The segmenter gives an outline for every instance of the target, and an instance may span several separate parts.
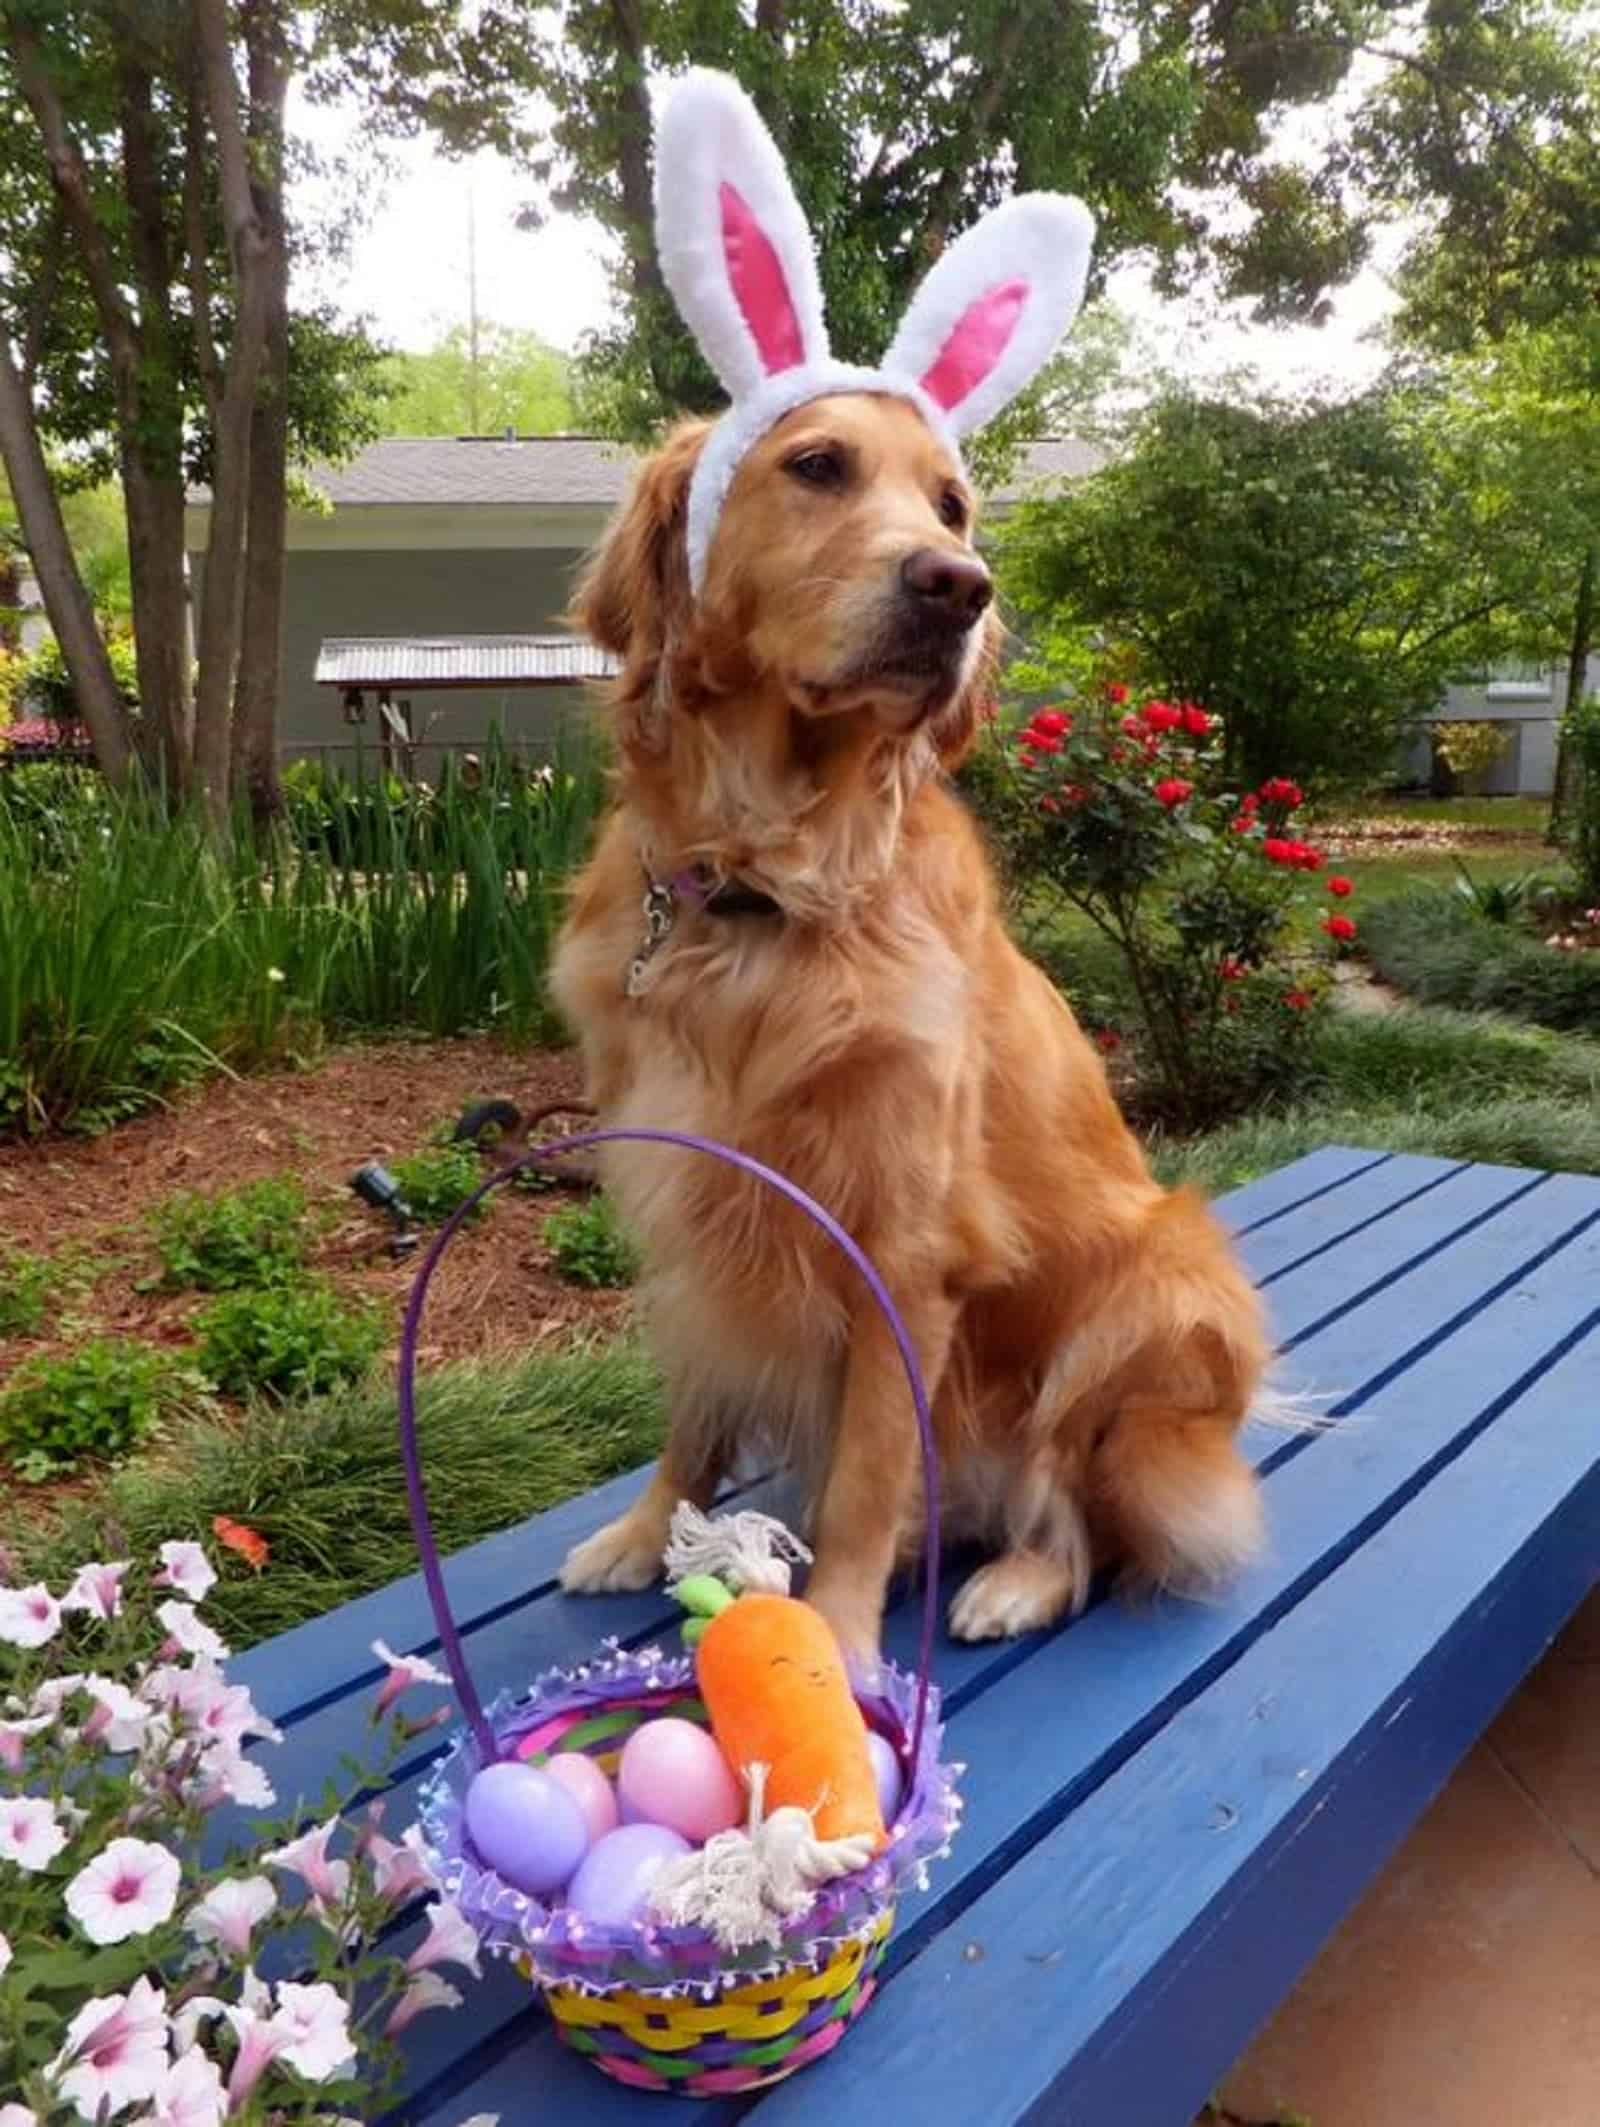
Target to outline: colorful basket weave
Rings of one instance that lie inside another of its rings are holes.
[[[600,1130],[536,1150],[484,1183],[441,1230],[418,1270],[402,1334],[399,1389],[401,1446],[424,1577],[467,1726],[421,1788],[420,1820],[428,1853],[444,1890],[474,1925],[485,1948],[508,1956],[541,1988],[561,2038],[609,2075],[632,2086],[697,2096],[739,2093],[781,2079],[830,2050],[871,2001],[901,1894],[926,1884],[928,1863],[947,1852],[959,1820],[958,1768],[942,1762],[937,1693],[930,1680],[937,1575],[928,1572],[920,1663],[915,1676],[884,1663],[870,1693],[857,1693],[865,1718],[896,1748],[904,1789],[885,1849],[864,1868],[819,1887],[806,1911],[776,1929],[776,1939],[732,1953],[703,1930],[646,1923],[620,1931],[601,1928],[562,1905],[520,1892],[479,1861],[464,1830],[465,1793],[485,1764],[515,1756],[539,1764],[555,1750],[583,1750],[610,1774],[632,1729],[665,1713],[705,1721],[690,1656],[609,1644],[587,1665],[546,1673],[525,1694],[505,1696],[485,1711],[476,1695],[448,1604],[424,1497],[415,1433],[415,1361],[423,1301],[443,1247],[480,1198],[527,1165],[616,1139],[672,1144],[725,1160],[777,1189],[816,1222],[856,1265],[890,1325],[903,1359],[922,1438],[929,1561],[938,1557],[938,1518],[931,1418],[913,1347],[877,1272],[835,1221],[792,1183],[729,1147],[672,1133]]]

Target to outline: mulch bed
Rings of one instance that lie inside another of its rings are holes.
[[[312,1252],[311,1265],[347,1293],[379,1298],[399,1317],[415,1265],[388,1256],[386,1222],[350,1195],[348,1177],[366,1160],[390,1161],[415,1151],[473,1099],[505,1094],[524,1111],[581,1096],[579,1065],[571,1052],[511,1052],[487,1040],[374,1043],[337,1051],[312,1068],[238,1081],[212,1080],[172,1107],[92,1139],[0,1144],[0,1232],[12,1245],[65,1261],[60,1315],[43,1339],[9,1339],[0,1349],[0,1377],[32,1353],[91,1334],[132,1335],[175,1347],[187,1341],[189,1320],[207,1296],[138,1290],[160,1271],[146,1220],[151,1208],[182,1191],[215,1191],[268,1175],[292,1174],[303,1184],[314,1213],[327,1212],[327,1228]],[[541,1232],[558,1191],[527,1192],[513,1186],[499,1192],[489,1217],[465,1230],[451,1247],[430,1292],[422,1357],[429,1365],[625,1325],[631,1305],[628,1294],[575,1289],[555,1276]]]

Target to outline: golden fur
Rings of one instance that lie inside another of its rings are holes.
[[[979,835],[941,776],[968,746],[994,670],[997,625],[944,604],[943,566],[975,610],[988,588],[971,546],[971,502],[936,438],[909,406],[855,394],[808,404],[778,424],[742,462],[722,515],[701,600],[690,602],[683,555],[684,494],[704,426],[688,423],[648,462],[580,586],[576,621],[623,661],[612,699],[619,764],[617,804],[577,888],[556,960],[556,995],[581,1037],[590,1091],[606,1122],[707,1133],[772,1164],[828,1205],[877,1263],[911,1328],[934,1399],[948,1507],[998,1551],[956,1597],[951,1628],[972,1639],[1027,1630],[1082,1602],[1094,1564],[1115,1559],[1162,1585],[1202,1584],[1237,1567],[1258,1541],[1257,1489],[1234,1441],[1266,1359],[1261,1310],[1219,1227],[1196,1196],[1159,1190],[1068,1007],[1006,935]],[[914,1423],[898,1358],[856,1274],[796,1211],[729,1169],[658,1147],[618,1147],[605,1158],[607,1181],[645,1250],[647,1321],[670,1390],[669,1437],[659,1475],[636,1507],[573,1552],[563,1578],[572,1589],[641,1587],[658,1572],[669,1513],[681,1496],[706,1504],[730,1459],[753,1442],[776,1449],[809,1479],[817,1560],[808,1592],[856,1654],[876,1649],[886,1583],[920,1508]],[[783,917],[709,915],[686,905],[632,997],[624,979],[641,942],[643,886],[697,864],[770,893]],[[935,590],[908,588],[911,557]]]

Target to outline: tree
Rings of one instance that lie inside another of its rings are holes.
[[[402,436],[516,433],[542,435],[570,429],[573,416],[566,357],[531,331],[490,325],[480,328],[475,356],[468,327],[454,326],[424,352],[402,352],[387,357],[380,375],[386,398],[377,416],[384,434]]]
[[[1057,0],[931,0],[892,10],[873,0],[758,0],[751,10],[687,0],[571,0],[530,14],[528,70],[555,113],[545,143],[530,165],[537,189],[531,220],[555,207],[590,213],[619,239],[618,322],[587,345],[581,365],[596,419],[618,435],[643,437],[670,411],[715,408],[722,395],[675,316],[656,263],[652,239],[649,78],[692,62],[730,68],[749,87],[783,147],[818,241],[834,349],[846,360],[877,360],[916,283],[947,242],[1010,189],[1061,188],[1089,198],[1100,220],[1096,271],[1131,253],[1152,256],[1169,288],[1213,268],[1245,281],[1257,261],[1236,233],[1241,224],[1271,251],[1278,283],[1308,297],[1359,264],[1361,240],[1329,228],[1323,210],[1277,176],[1270,135],[1285,108],[1325,98],[1347,74],[1354,56],[1349,25],[1376,26],[1386,12],[1375,0],[1291,0],[1271,17],[1294,28],[1294,41],[1264,48],[1255,7],[1198,10],[1187,0],[1062,7]],[[1038,424],[1037,402],[1018,408],[1000,443]]]
[[[374,348],[321,311],[291,312],[287,287],[291,252],[309,238],[290,224],[285,109],[297,71],[313,95],[357,97],[372,127],[435,124],[450,147],[511,138],[516,73],[500,40],[515,26],[505,8],[441,6],[434,0],[329,0],[318,8],[261,0],[0,0],[0,364],[0,444],[43,594],[108,775],[123,773],[130,738],[89,627],[90,604],[62,527],[54,468],[69,464],[84,481],[116,473],[124,495],[141,711],[136,735],[147,762],[179,796],[193,788],[217,819],[237,782],[266,810],[277,801],[274,752],[287,476],[294,461],[337,454],[370,434]],[[211,507],[197,658],[191,672],[183,534],[186,488],[195,480],[210,487]]]
[[[1043,646],[1047,677],[1085,630],[1128,648],[1133,674],[1154,688],[1196,700],[1225,720],[1230,770],[1251,781],[1273,773],[1326,781],[1374,780],[1392,765],[1400,742],[1452,673],[1479,656],[1516,596],[1501,576],[1502,530],[1456,489],[1460,463],[1441,447],[1436,395],[1415,382],[1391,382],[1355,401],[1259,399],[1247,404],[1170,392],[1133,426],[1125,449],[1095,476],[1021,507],[997,535],[1001,584]]]

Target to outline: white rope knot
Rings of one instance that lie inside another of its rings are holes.
[[[737,1592],[756,1592],[785,1595],[790,1592],[792,1565],[811,1561],[810,1550],[777,1519],[749,1509],[712,1519],[688,1502],[681,1502],[673,1514],[664,1560],[668,1589],[700,1574],[718,1579]]]

